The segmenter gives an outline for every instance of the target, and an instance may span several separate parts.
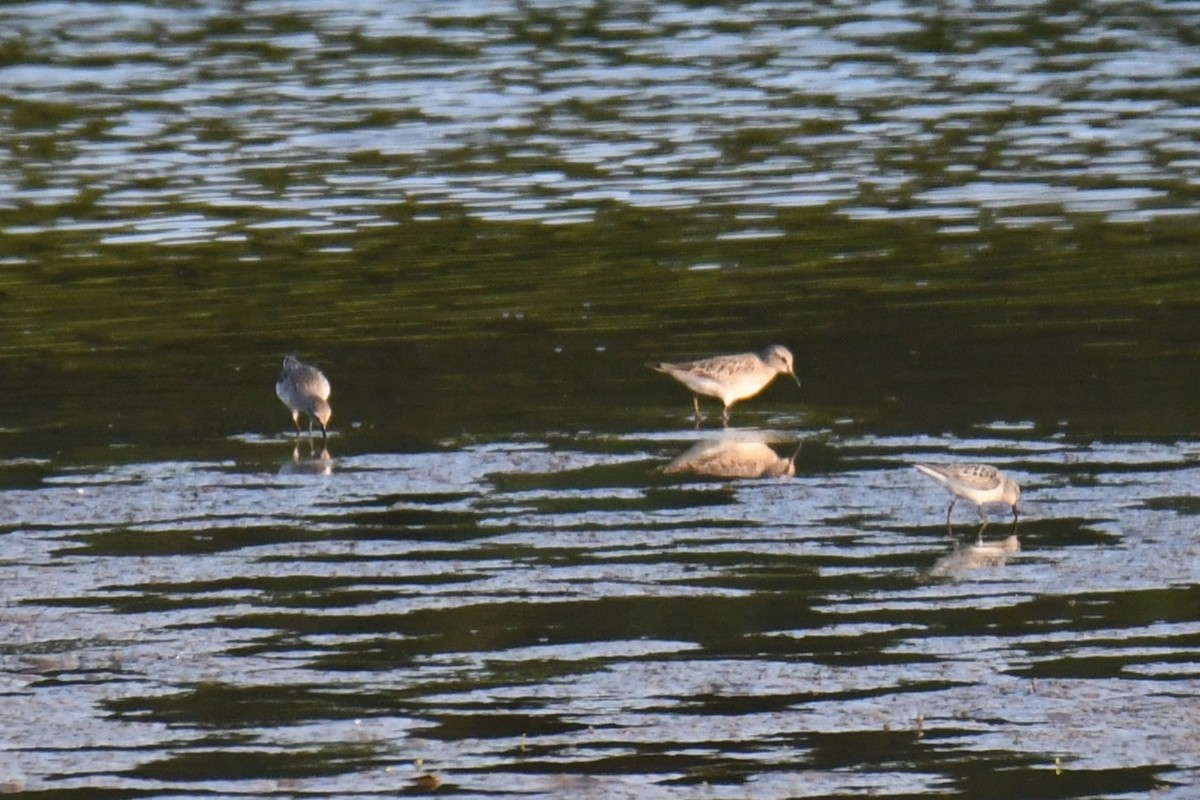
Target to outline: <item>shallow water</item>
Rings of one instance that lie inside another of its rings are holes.
[[[4,700],[0,792],[33,796],[377,796],[429,792],[470,797],[1193,797],[1200,786],[1200,439],[1193,424],[1200,297],[1194,269],[1200,144],[1194,3],[1057,5],[747,4],[314,4],[17,4],[0,11],[0,354],[8,376],[0,400],[0,685]],[[783,380],[733,410],[731,428],[692,424],[687,392],[642,364],[778,343],[795,351],[802,388]],[[1021,523],[996,508],[985,531],[965,502],[945,529],[946,494],[909,464],[956,460],[993,462],[1022,482]],[[271,386],[285,352],[322,365],[335,387],[329,445],[295,440]]]
[[[1080,446],[1022,439],[963,441],[860,437],[802,431],[795,477],[730,481],[663,472],[699,435],[650,433],[447,444],[434,452],[337,456],[270,440],[230,441],[228,461],[135,463],[55,474],[34,489],[6,491],[4,611],[9,778],[36,787],[340,794],[393,792],[432,769],[453,793],[797,797],[873,791],[881,795],[1098,796],[1124,791],[1186,797],[1195,785],[1197,590],[1193,499],[1200,446]],[[1016,534],[998,518],[977,542],[973,514],[959,514],[953,539],[940,523],[944,497],[906,462],[968,447],[983,450],[1022,480],[1031,498]],[[781,433],[738,429],[703,441],[778,441]]]

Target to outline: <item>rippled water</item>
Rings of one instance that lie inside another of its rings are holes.
[[[1067,4],[1055,9],[1024,3],[976,5],[754,3],[722,5],[544,3],[359,3],[347,6],[258,2],[231,12],[226,6],[17,4],[0,11],[7,37],[0,86],[10,99],[9,123],[24,139],[0,164],[9,204],[84,208],[104,212],[56,230],[86,232],[103,243],[244,241],[263,231],[291,231],[313,237],[312,246],[337,248],[360,229],[396,223],[396,215],[439,216],[452,211],[497,221],[589,222],[607,207],[694,208],[716,204],[753,225],[730,225],[729,236],[782,237],[780,212],[803,207],[830,208],[853,219],[930,219],[952,232],[985,224],[1054,225],[1079,212],[1130,223],[1186,215],[1192,222],[1200,157],[1195,2]]]
[[[0,792],[41,797],[504,795],[570,797],[1193,797],[1200,786],[1200,457],[1193,399],[1200,390],[1196,204],[1199,151],[1197,3],[706,3],[14,4],[0,7],[0,461]],[[782,381],[734,409],[731,428],[692,425],[688,393],[642,363],[757,348],[774,341],[794,349],[802,387]],[[993,462],[1023,484],[1019,527],[999,508],[985,531],[966,502],[944,526],[948,495],[910,467],[912,461]],[[329,449],[294,439],[271,385],[287,351],[323,366],[335,387]]]
[[[536,793],[600,796],[798,797],[867,792],[883,795],[1099,796],[1126,791],[1184,797],[1195,787],[1198,604],[1194,499],[1200,447],[1056,446],[1040,441],[845,438],[812,431],[801,440],[794,477],[729,481],[665,470],[698,440],[684,434],[637,433],[536,442],[450,443],[434,452],[339,457],[276,441],[236,442],[229,462],[151,462],[57,475],[32,490],[8,490],[5,546],[6,775],[35,787],[205,788],[212,792],[392,793],[433,770],[449,791],[477,796]],[[977,543],[973,514],[960,514],[954,539],[941,526],[945,496],[906,462],[956,448],[985,449],[1022,480],[1031,499],[1017,533],[998,520]],[[739,430],[703,439],[708,445],[776,442],[780,435]]]

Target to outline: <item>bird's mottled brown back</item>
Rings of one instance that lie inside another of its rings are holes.
[[[992,466],[984,464],[966,464],[958,466],[947,476],[971,487],[985,490],[996,487],[1002,479],[999,470]]]

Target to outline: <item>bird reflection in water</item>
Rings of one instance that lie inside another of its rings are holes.
[[[298,442],[293,449],[291,460],[285,462],[280,466],[279,474],[300,474],[331,475],[333,471],[333,459],[327,447],[323,447],[318,454],[310,443],[308,455],[302,454],[300,445]]]
[[[711,439],[698,442],[660,469],[665,474],[692,474],[708,477],[733,478],[788,477],[795,475],[795,461],[800,451],[799,444],[790,456],[781,456],[764,441],[729,439]]]
[[[966,572],[979,569],[1004,567],[1011,556],[1020,552],[1021,548],[1017,535],[1012,534],[1001,540],[985,542],[980,538],[973,544],[955,543],[951,552],[939,558],[927,572],[929,578],[957,577]]]

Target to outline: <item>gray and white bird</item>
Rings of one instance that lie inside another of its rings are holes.
[[[1015,526],[1018,520],[1017,504],[1021,491],[1019,485],[1005,474],[993,466],[981,464],[913,464],[916,469],[935,480],[953,494],[947,513],[946,520],[949,529],[951,511],[960,497],[975,503],[984,528],[989,522],[984,506],[988,504],[1005,504],[1011,507]]]
[[[769,346],[760,353],[721,355],[695,361],[679,363],[660,362],[647,364],[652,369],[670,375],[693,392],[693,400],[697,425],[702,418],[699,406],[699,396],[717,397],[723,404],[723,423],[728,424],[729,410],[735,403],[758,394],[780,374],[791,375],[799,387],[800,383],[794,372],[792,352],[778,344]]]
[[[315,367],[304,363],[290,355],[285,357],[275,388],[277,396],[291,411],[298,438],[301,432],[299,418],[302,413],[308,417],[310,439],[312,435],[314,422],[320,425],[324,442],[327,438],[327,427],[332,411],[328,401],[331,391],[329,382],[321,371]]]

